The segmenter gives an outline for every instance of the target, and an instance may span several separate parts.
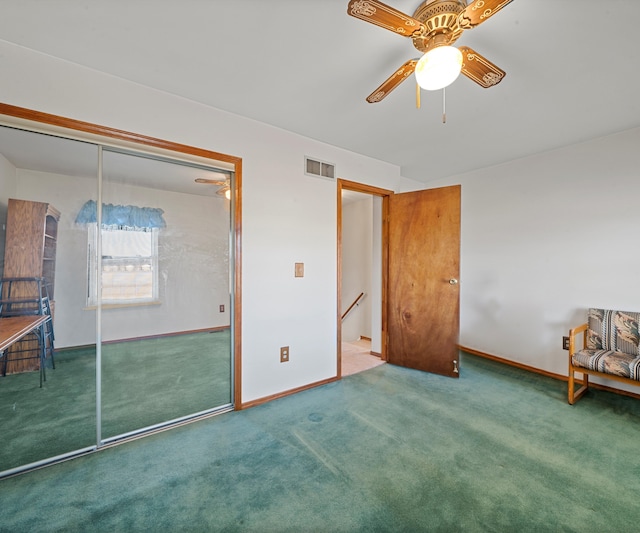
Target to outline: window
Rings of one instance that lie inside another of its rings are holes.
[[[134,229],[107,227],[101,230],[102,238],[102,262],[98,265],[97,248],[97,224],[88,225],[89,278],[88,304],[92,306],[97,305],[98,285],[97,272],[101,274],[101,295],[103,304],[124,304],[153,302],[158,300],[158,228]]]

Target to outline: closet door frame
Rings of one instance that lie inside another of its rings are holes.
[[[176,162],[193,162],[228,170],[233,173],[231,203],[231,219],[232,236],[230,244],[233,257],[231,286],[232,294],[231,302],[232,354],[232,409],[239,410],[243,407],[242,397],[241,316],[241,294],[242,190],[242,159],[238,157],[109,127],[11,105],[0,102],[0,125],[18,128],[34,132],[54,135],[65,138],[93,143],[107,147],[112,147],[160,156]]]

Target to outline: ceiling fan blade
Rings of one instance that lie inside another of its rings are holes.
[[[506,73],[501,69],[473,50],[468,47],[458,47],[463,56],[463,62],[461,72],[469,78],[483,87],[488,88],[498,84],[505,77]]]
[[[228,182],[223,180],[216,180],[204,178],[196,178],[194,181],[197,183],[205,184],[209,184],[219,186],[223,186],[228,185]]]
[[[379,102],[383,99],[405,79],[413,73],[417,64],[417,60],[413,59],[407,61],[372,93],[365,99],[370,103],[375,103]]]
[[[488,19],[508,4],[514,0],[473,0],[458,17],[458,24],[461,29],[465,30],[473,28]]]
[[[375,0],[351,0],[348,5],[347,13],[352,16],[379,26],[404,36],[411,36],[417,32],[421,33],[427,30],[425,26],[419,21],[393,8]]]

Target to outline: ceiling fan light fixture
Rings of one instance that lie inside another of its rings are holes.
[[[460,50],[452,46],[440,46],[430,50],[421,57],[418,61],[415,68],[415,75],[418,85],[423,89],[432,91],[441,89],[453,83],[459,75],[461,71],[463,58]]]

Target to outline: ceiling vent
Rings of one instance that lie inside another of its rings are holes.
[[[335,166],[334,164],[321,161],[305,157],[305,174],[311,176],[320,177],[333,180],[335,179]]]

